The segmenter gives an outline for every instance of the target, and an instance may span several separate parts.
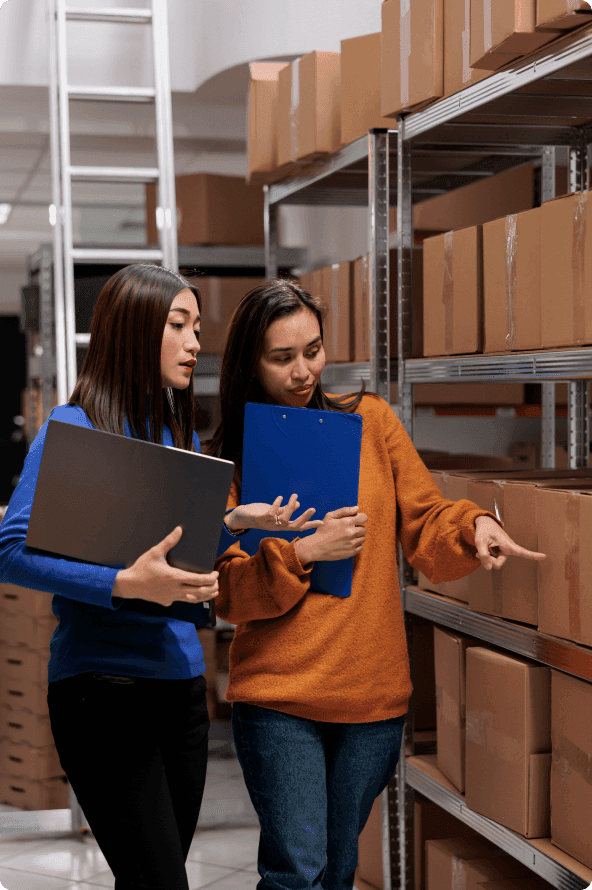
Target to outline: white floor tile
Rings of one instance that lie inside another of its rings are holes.
[[[60,878],[64,881],[84,881],[104,870],[108,867],[105,859],[97,845],[84,843],[74,839],[62,839],[49,842],[29,851],[2,860],[1,865],[7,868]]]
[[[229,876],[213,883],[208,886],[207,890],[255,890],[260,880],[260,876],[251,872],[243,871],[235,871]],[[197,890],[201,885],[193,885],[190,880],[190,890]]]
[[[0,866],[0,882],[6,890],[64,890],[65,885],[64,881],[57,878],[33,873],[22,870],[14,870]]]
[[[259,841],[259,829],[246,828],[242,829],[226,830],[214,829],[198,832],[195,836],[187,860],[198,861],[211,864],[237,868],[242,868],[251,864],[256,861]]]
[[[0,836],[0,864],[7,858],[16,856],[22,854],[29,854],[34,850],[48,843],[47,839],[41,837],[33,838],[29,835],[22,837],[12,835],[8,835],[4,837]]]

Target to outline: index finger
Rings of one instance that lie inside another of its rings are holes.
[[[511,555],[537,561],[540,561],[546,558],[546,554],[530,551],[518,545],[514,544],[511,548],[508,544],[504,549]]]
[[[173,576],[172,580],[184,585],[194,587],[200,587],[212,585],[218,579],[219,574],[216,570],[208,574],[195,573],[186,571],[172,567],[170,567]]]

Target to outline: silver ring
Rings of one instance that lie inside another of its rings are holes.
[[[279,525],[281,524],[281,521],[278,514],[275,518],[276,524]]]

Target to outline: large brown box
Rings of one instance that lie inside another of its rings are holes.
[[[538,487],[536,495],[537,529],[539,549],[548,556],[538,564],[538,627],[541,632],[586,645],[592,645],[592,551],[589,545],[592,531],[592,491],[571,490],[565,491]]]
[[[7,706],[15,710],[25,710],[37,715],[44,715],[48,713],[47,696],[48,686],[47,682],[39,683],[27,678],[18,680],[11,678],[3,677],[0,683],[0,703],[2,707]]]
[[[489,76],[488,72],[470,67],[470,41],[471,11],[470,0],[444,0],[444,95],[448,96],[460,90]]]
[[[439,769],[455,786],[462,794],[465,789],[465,731],[466,709],[466,651],[468,647],[479,645],[477,640],[434,626],[434,650],[437,717],[437,764]]]
[[[40,619],[21,613],[14,613],[0,612],[0,640],[13,646],[24,646],[32,650],[49,650],[50,642],[54,631],[58,623],[55,617]]]
[[[64,771],[61,767],[57,751],[54,744],[41,748],[37,748],[25,743],[17,744],[5,738],[0,744],[0,774],[23,777],[35,780],[45,779],[63,775]]]
[[[201,321],[200,353],[205,354],[223,355],[225,346],[228,326],[235,310],[245,295],[255,287],[263,283],[265,279],[255,278],[206,277],[193,280],[200,292],[202,308]]]
[[[277,125],[279,73],[288,63],[259,62],[250,64],[250,76],[248,98],[248,175],[260,173],[265,174],[275,171],[278,165],[277,152]]]
[[[243,177],[197,173],[176,177],[177,230],[178,244],[185,245],[218,244],[235,245],[264,245],[263,216],[263,192],[261,188],[247,185]],[[155,184],[146,184],[146,197],[147,243],[158,244],[158,234],[156,224],[157,190]]]
[[[65,809],[69,807],[69,794],[67,781],[65,777],[59,777],[42,780],[32,780],[22,777],[13,777],[0,775],[0,802],[24,810]]]
[[[553,755],[551,771],[551,837],[554,844],[588,867],[592,869],[592,836],[590,830],[592,822],[592,786],[590,782],[590,764],[592,757],[592,686],[589,682],[552,670],[552,747]]]
[[[41,715],[22,710],[14,710],[3,704],[0,708],[0,738],[5,738],[16,744],[24,743],[37,748],[44,748],[53,744],[53,736],[50,721],[49,712]]]
[[[592,22],[592,10],[589,3],[584,0],[537,0],[536,27],[542,29],[549,28],[563,30],[569,30]]]
[[[52,611],[52,595],[48,593],[34,590],[10,584],[2,583],[0,587],[0,611],[8,613],[12,615],[22,613],[38,620],[55,618]]]
[[[448,839],[431,840],[426,843],[426,890],[481,890],[481,882],[496,879],[515,877],[529,878],[532,873],[527,867],[485,839],[452,838]]]
[[[493,3],[489,0],[471,0],[471,40],[470,61],[471,67],[492,70],[497,70],[512,61],[537,50],[554,38],[555,34],[550,31],[539,33],[535,31],[535,14],[536,0],[497,0]]]
[[[398,0],[385,0],[382,5],[381,74],[381,112],[384,116],[393,117],[409,109],[419,110],[444,95],[444,0],[415,0],[411,3]]]
[[[592,225],[587,225],[588,207],[588,191],[545,202],[541,208],[541,304],[542,347],[546,348],[566,346],[579,346],[592,343],[592,303],[588,297],[592,289]]]
[[[549,778],[551,762],[551,700],[550,669],[546,666],[483,648],[475,647],[467,650],[466,706],[466,787],[465,798],[467,807],[527,837],[548,837],[550,832],[549,793]]]
[[[300,160],[311,160],[320,156],[334,153],[341,147],[341,72],[340,53],[314,51],[301,58],[299,64],[298,147],[296,158]]]
[[[483,230],[484,353],[493,353],[542,349],[541,328],[541,210],[537,208],[485,224]]]
[[[348,261],[334,264],[324,269],[322,279],[322,294],[328,308],[328,312],[323,322],[323,344],[327,363],[351,362],[353,357],[352,330],[353,323],[351,303],[352,295],[352,263]]]
[[[425,357],[459,354],[481,353],[483,346],[482,252],[482,226],[476,226],[426,239],[424,245],[424,353]]]
[[[381,115],[381,32],[370,34],[341,41],[341,87],[342,91],[341,122],[341,143],[347,145],[367,134],[370,129],[377,128],[396,129],[396,122]]]
[[[288,65],[279,72],[278,83],[277,132],[277,163],[279,168],[294,162],[298,152],[298,114],[299,110],[297,101],[298,95],[299,76],[298,75],[299,63],[298,60]]]

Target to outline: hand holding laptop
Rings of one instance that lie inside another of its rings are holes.
[[[188,572],[170,566],[166,559],[168,553],[179,541],[184,533],[179,525],[162,541],[140,556],[129,568],[118,572],[112,592],[113,596],[131,599],[142,599],[168,607],[178,600],[194,603],[210,600],[218,595],[218,572],[203,574]]]

